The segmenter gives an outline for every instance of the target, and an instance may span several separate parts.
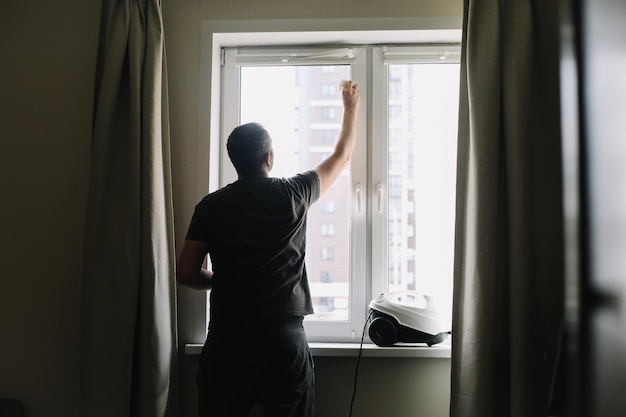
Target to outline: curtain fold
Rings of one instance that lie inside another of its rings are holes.
[[[172,387],[176,353],[175,265],[166,63],[160,0],[103,0],[96,80],[90,180],[86,217],[81,304],[80,361],[81,367],[81,415],[86,417],[111,416],[163,416],[175,391]]]
[[[559,96],[558,3],[526,0],[465,0],[461,72],[461,90],[459,123],[457,213],[454,290],[451,404],[451,417],[545,416],[560,324],[563,317],[563,229]]]

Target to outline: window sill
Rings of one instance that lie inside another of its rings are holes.
[[[424,345],[405,345],[389,347],[380,347],[374,344],[368,343],[364,343],[362,349],[362,357],[391,357],[414,358],[451,358],[451,346],[448,342],[429,347]],[[359,354],[360,344],[356,343],[327,343],[311,342],[310,346],[313,356],[322,357],[357,357]],[[199,355],[202,350],[202,344],[186,344],[185,349],[185,355]]]

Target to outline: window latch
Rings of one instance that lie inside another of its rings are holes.
[[[379,214],[383,212],[383,187],[382,183],[377,183],[376,187],[377,203],[377,211]]]

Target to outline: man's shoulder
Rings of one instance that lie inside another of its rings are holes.
[[[232,193],[234,189],[232,186],[234,184],[229,184],[219,189],[214,191],[213,191],[206,195],[200,200],[198,204],[201,205],[211,204],[217,201],[220,201],[228,197]]]
[[[299,196],[300,199],[308,201],[309,204],[318,199],[320,192],[320,181],[318,175],[313,169],[296,175],[285,180],[288,183],[289,187],[295,195]]]
[[[304,184],[308,185],[313,186],[319,185],[319,178],[317,172],[313,170],[310,170],[300,173],[288,178],[284,179],[283,180],[289,183],[293,183]]]

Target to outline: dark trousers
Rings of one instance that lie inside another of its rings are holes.
[[[247,417],[254,402],[259,403],[263,406],[266,417],[313,417],[315,380],[313,361],[302,325],[300,320],[289,319],[282,322],[273,321],[242,329],[211,328],[201,356],[197,377],[200,417]]]

